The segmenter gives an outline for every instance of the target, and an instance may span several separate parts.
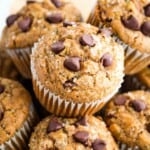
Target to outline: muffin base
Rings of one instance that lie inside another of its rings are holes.
[[[119,141],[118,146],[119,144],[119,149],[122,150],[139,150],[141,149],[137,146],[131,147],[133,148],[130,147],[126,144],[120,143]]]
[[[10,57],[18,70],[23,77],[29,79],[31,79],[30,63],[30,57],[31,51],[31,47],[26,47],[28,48],[14,49],[8,49],[7,52]]]
[[[28,149],[28,142],[29,138],[34,126],[36,125],[39,119],[36,112],[34,107],[33,104],[31,104],[30,109],[29,115],[26,120],[23,124],[21,128],[17,131],[16,132],[13,137],[12,137],[7,141],[3,144],[0,145],[0,150],[24,150]]]
[[[148,53],[142,53],[139,51],[133,48],[132,48],[126,44],[120,39],[116,36],[118,35],[113,35],[114,39],[115,37],[116,42],[117,42],[122,45],[125,51],[125,74],[128,75],[132,75],[137,73],[144,69],[144,68],[150,64],[150,54]],[[101,28],[106,25],[105,24],[101,19],[99,13],[99,8],[97,4],[91,13],[89,17],[87,22],[93,25],[97,26]]]

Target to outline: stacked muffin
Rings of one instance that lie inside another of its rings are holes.
[[[37,99],[33,102],[40,102],[44,110],[48,111],[50,114],[37,125],[29,140],[30,133],[37,122],[38,118],[29,94],[20,84],[11,80],[0,78],[0,137],[0,149],[24,149],[28,148],[32,150],[46,150],[50,149],[67,150],[123,150],[127,149],[150,150],[150,93],[142,90],[143,85],[145,90],[149,89],[149,73],[150,55],[148,42],[149,40],[149,30],[150,2],[139,0],[134,1],[116,0],[112,1],[104,0],[100,0],[91,14],[88,21],[92,24],[80,22],[82,17],[78,9],[68,0],[45,0],[42,2],[29,1],[19,12],[8,17],[6,21],[7,25],[4,29],[0,47],[7,52],[18,70],[24,78],[30,78],[29,85],[29,89],[34,91],[34,95],[31,91],[33,98],[35,93]],[[124,65],[126,74],[137,79],[132,82],[126,80],[122,87],[123,90],[133,90],[137,87],[138,91],[130,92],[114,96],[119,90],[123,81],[124,73]],[[97,112],[102,116],[93,116]],[[27,86],[24,80],[23,85]],[[11,127],[8,122],[12,122]],[[101,27],[99,28],[92,25],[94,25]],[[136,81],[137,86],[133,83]]]

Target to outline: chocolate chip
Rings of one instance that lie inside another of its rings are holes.
[[[85,145],[87,145],[88,140],[89,136],[89,133],[85,131],[79,131],[77,132],[73,135],[73,136],[76,141],[81,143]]]
[[[27,2],[25,3],[29,4],[36,3],[36,1],[32,0],[27,0]]]
[[[5,88],[4,85],[0,84],[0,94],[4,92]]]
[[[51,45],[51,50],[56,54],[58,54],[65,49],[65,47],[63,41],[58,41],[54,43]]]
[[[69,70],[76,72],[80,70],[81,69],[81,65],[80,64],[81,58],[77,57],[69,57],[71,58],[67,58],[64,62],[64,67],[65,67]]]
[[[79,126],[77,125],[87,126],[87,124],[86,117],[83,117],[79,118],[79,119],[76,123],[75,121],[75,125]]]
[[[64,88],[74,88],[72,87],[76,86],[78,85],[71,80],[68,80],[66,81],[65,82],[63,85]]]
[[[148,4],[148,5],[144,7],[145,16],[146,16],[150,17],[150,4]]]
[[[103,140],[97,139],[92,143],[92,146],[93,150],[106,150],[106,144]]]
[[[63,24],[64,27],[76,25],[76,23],[74,22],[64,21]]]
[[[126,103],[127,99],[125,96],[118,95],[120,96],[117,96],[114,100],[115,105],[124,105]]]
[[[149,36],[150,36],[150,21],[146,21],[148,22],[144,22],[141,26],[141,30],[144,35]]]
[[[32,24],[32,19],[29,17],[25,17],[24,19],[19,22],[18,23],[18,27],[22,30],[20,31],[25,32],[29,31],[30,28]]]
[[[58,120],[56,117],[52,118],[50,121],[47,129],[47,133],[48,133],[59,130],[59,129],[63,128],[63,126]]]
[[[102,62],[102,65],[105,67],[107,67],[111,66],[113,62],[113,58],[112,57],[109,53],[106,53],[101,57],[100,62]]]
[[[150,123],[146,125],[146,128],[149,133],[150,133]]]
[[[95,46],[95,42],[92,36],[87,34],[85,34],[81,36],[80,39],[80,44],[84,46],[88,46],[87,45],[91,47]]]
[[[46,20],[50,23],[61,23],[63,20],[63,18],[61,14],[59,13],[55,13],[48,15],[46,18]]]
[[[134,30],[139,30],[140,29],[139,24],[136,18],[132,15],[130,15],[127,19],[123,17],[121,17],[121,22],[122,20],[123,25],[129,29]]]
[[[139,100],[134,100],[130,101],[129,105],[134,108],[135,111],[140,112],[141,112],[141,111],[146,109],[146,105],[143,101]]]
[[[58,8],[62,6],[62,2],[59,0],[51,0],[52,3]]]
[[[0,109],[0,122],[3,118],[4,114],[3,110]]]
[[[12,14],[14,15],[10,15],[6,20],[7,26],[10,27],[13,23],[14,25],[14,22],[18,19],[20,15],[18,14]]]

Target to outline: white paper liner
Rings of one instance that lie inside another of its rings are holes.
[[[80,103],[76,103],[71,100],[68,100],[62,99],[57,95],[56,95],[53,93],[43,85],[42,84],[38,79],[37,74],[34,67],[34,63],[32,59],[31,60],[31,68],[33,87],[34,91],[36,96],[40,102],[46,109],[46,110],[59,116],[74,117],[78,116],[91,115],[95,113],[101,109],[118,91],[121,86],[121,84],[123,81],[123,74],[122,79],[114,91],[107,96],[102,99],[97,100],[90,102]],[[32,50],[32,54],[34,53],[34,49],[36,49],[37,43],[35,43],[33,48]],[[43,37],[40,39],[39,39],[40,41]]]
[[[8,141],[3,144],[0,145],[0,150],[24,150],[28,149],[28,143],[30,135],[33,130],[33,128],[37,123],[39,119],[36,112],[34,107],[32,103],[30,107],[30,109],[29,116],[28,116],[26,121],[24,122],[22,127],[15,133],[13,137],[11,137]]]
[[[117,144],[119,145],[119,149],[122,150],[140,150],[140,148],[138,146],[130,147],[126,144],[124,144],[120,142]]]
[[[117,42],[123,46],[125,51],[125,74],[126,74],[130,75],[135,74],[139,72],[144,69],[144,68],[150,64],[150,54],[148,53],[142,53],[139,51],[132,48],[128,45],[126,44],[122,41],[116,36],[114,36],[114,37],[116,41]]]
[[[28,48],[13,49],[8,49],[7,52],[8,54],[11,58],[16,67],[20,73],[24,78],[31,79],[30,63],[30,57],[31,51],[31,47],[26,47]]]

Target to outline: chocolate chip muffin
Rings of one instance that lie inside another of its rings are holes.
[[[112,27],[116,40],[124,46],[125,54],[125,73],[129,75],[134,74],[140,71],[150,64],[150,51],[149,47],[150,37],[150,1],[148,0],[119,0],[121,1],[116,0],[110,1],[112,0],[99,0],[97,5],[96,6],[96,7],[89,18],[89,22],[97,26],[105,26]]]
[[[59,118],[52,116],[50,116],[45,119],[37,125],[34,132],[31,137],[29,146],[31,150],[45,150],[49,149],[66,150],[118,150],[118,149],[110,133],[107,129],[105,124],[102,120],[101,118],[97,118],[92,116],[86,116],[78,119],[74,118]]]
[[[126,147],[126,149],[130,147],[131,149],[150,150],[150,94],[149,92],[139,91],[132,91],[134,92],[130,92],[123,94],[118,95],[114,97],[110,103],[106,106],[105,115],[105,119],[107,123],[108,127],[112,133],[112,134],[120,143],[120,148]]]
[[[64,116],[75,116],[88,114],[92,114],[101,109],[106,102],[117,92],[120,86],[123,79],[123,66],[124,59],[123,50],[121,46],[117,43],[110,37],[100,33],[98,28],[85,23],[68,24],[63,26],[46,35],[42,38],[39,41],[34,47],[32,52],[31,61],[31,67],[33,79],[33,84],[36,95],[39,100],[44,107],[49,111],[58,115]]]
[[[27,147],[28,139],[33,128],[38,119],[29,94],[18,82],[2,78],[0,78],[0,148],[1,150],[14,149],[12,150],[19,149],[27,149]]]
[[[6,20],[6,26],[3,32],[2,41],[2,47],[7,50],[8,53],[12,59],[14,63],[22,75],[26,78],[31,78],[30,67],[30,57],[31,49],[33,45],[38,39],[40,37],[46,33],[54,28],[58,28],[55,26],[59,26],[62,22],[66,21],[81,21],[81,15],[77,8],[70,2],[66,0],[45,0],[42,2],[28,1],[26,5],[20,11],[15,14],[10,15]]]

